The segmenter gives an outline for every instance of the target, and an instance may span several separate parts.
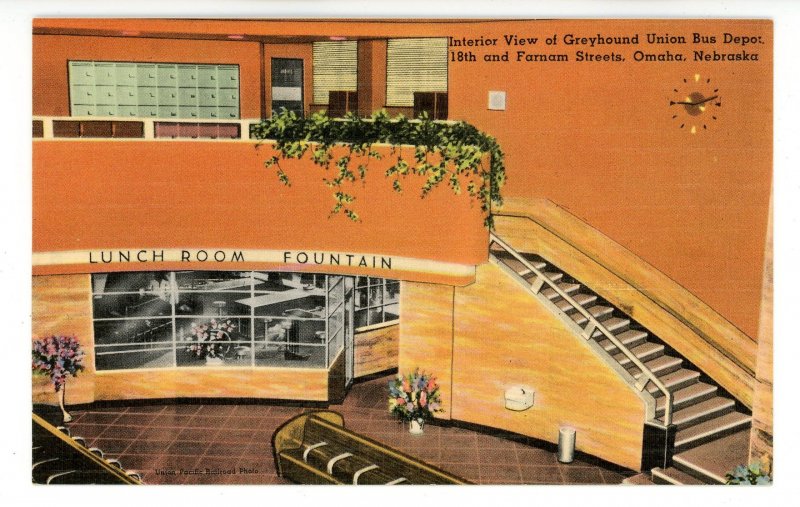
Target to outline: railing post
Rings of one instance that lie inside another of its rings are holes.
[[[666,395],[665,404],[664,423],[667,427],[672,424],[672,414],[673,410],[672,403],[672,395],[669,391]]]
[[[54,139],[53,122],[53,117],[47,117],[42,119],[43,129],[43,139]]]
[[[597,328],[596,323],[592,320],[590,318],[589,322],[583,332],[583,335],[586,340],[590,339]]]
[[[151,119],[145,119],[143,122],[143,139],[151,140],[155,138],[155,128],[154,130],[155,121]]]
[[[538,294],[545,282],[542,276],[537,276],[532,284],[531,283],[530,289],[534,294]]]

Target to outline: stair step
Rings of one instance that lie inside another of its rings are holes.
[[[682,368],[672,372],[671,372],[663,376],[658,376],[660,380],[669,391],[674,392],[699,381],[700,373],[694,370]],[[652,383],[647,386],[647,391],[656,396],[663,396],[663,393]]]
[[[685,485],[700,485],[707,484],[693,476],[673,467],[665,468],[655,468],[651,471],[654,483],[657,484]]]
[[[598,305],[596,305],[586,309],[594,318],[602,321],[606,318],[611,316],[614,310],[613,307]],[[588,322],[588,318],[581,313],[577,311],[570,316],[575,323],[579,325],[582,325]]]
[[[673,392],[673,410],[676,411],[691,404],[696,403],[714,396],[718,390],[717,386],[707,384],[703,382],[698,382],[687,387],[677,390]],[[666,400],[664,396],[656,398],[656,414],[661,417],[664,413]]]
[[[735,403],[733,400],[719,396],[717,396],[692,404],[675,412],[674,411],[672,423],[676,425],[680,430],[722,415],[734,411]]]
[[[664,353],[665,348],[663,345],[650,342],[645,342],[640,345],[630,348],[631,352],[639,359],[643,361],[648,361],[660,356]],[[626,367],[630,366],[631,361],[627,356],[620,352],[613,356],[613,357],[621,366]]]
[[[645,362],[643,363],[650,371],[658,376],[673,372],[681,368],[683,362],[682,358],[675,357],[667,355],[663,355],[659,357]],[[629,371],[636,379],[640,378],[642,374],[638,367],[631,365]]]
[[[547,272],[541,272],[544,276],[554,282],[559,282],[565,277],[564,273],[560,272],[549,271]],[[538,275],[534,271],[529,271],[527,275],[526,273],[523,277],[527,282],[532,284],[536,279]]]
[[[644,343],[648,335],[646,332],[638,330],[627,330],[619,334],[615,334],[615,337],[624,345],[629,348],[635,347]],[[597,342],[603,349],[613,355],[621,352],[613,342],[607,338],[603,338]],[[615,319],[610,319],[604,322],[605,325]]]
[[[751,422],[751,418],[749,415],[734,411],[678,431],[675,440],[675,452],[678,453],[706,442],[749,426]]]
[[[644,473],[640,473],[638,474],[624,479],[621,484],[626,485],[652,485],[656,484],[652,480],[650,474]]]
[[[562,282],[556,285],[564,292],[569,295],[576,293],[580,289],[581,285],[576,283]],[[553,301],[561,297],[553,288],[549,287],[540,292],[541,294],[551,301]]]
[[[550,279],[551,281],[556,282],[560,281],[564,276],[564,273],[560,272],[557,272],[550,271],[546,272],[541,273],[546,277]]]
[[[749,430],[745,429],[695,447],[687,451],[673,456],[673,466],[706,481],[722,484],[726,483],[725,475],[731,471],[737,466],[749,462],[750,434]]]
[[[619,338],[619,335],[624,334],[631,322],[630,319],[619,317],[613,317],[603,321],[603,325],[606,329]],[[598,329],[592,335],[592,337],[597,337],[604,336]]]
[[[493,254],[497,259],[510,268],[520,276],[525,277],[534,273],[515,257],[509,253],[504,251],[493,251]],[[539,260],[529,260],[525,254],[521,255],[532,265],[537,269],[541,270],[546,267],[546,263]]]
[[[595,294],[579,293],[572,296],[573,300],[580,305],[584,307],[595,302],[598,298]],[[567,301],[562,299],[562,300],[555,304],[562,312],[568,313],[576,311],[574,307]]]

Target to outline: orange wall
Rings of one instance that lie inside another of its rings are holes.
[[[763,36],[764,43],[746,49],[760,53],[760,62],[694,62],[690,46],[639,44],[638,50],[685,52],[690,61],[657,63],[627,61],[619,63],[489,63],[481,61],[484,54],[497,50],[480,47],[472,48],[479,62],[449,64],[449,118],[467,120],[496,137],[507,155],[508,180],[504,192],[510,196],[545,197],[564,207],[673,278],[754,338],[758,324],[762,266],[772,167],[772,24],[768,21],[605,21],[563,21],[469,23],[448,31],[461,37],[499,37],[509,33],[542,38],[570,33],[588,36],[656,33],[691,36],[694,31],[717,35],[718,42],[704,49],[738,53],[742,46],[721,44],[723,32]],[[677,126],[668,104],[674,89],[697,73],[712,80],[723,102],[716,121],[708,119],[708,130],[692,135]],[[564,46],[561,39],[556,47],[536,46],[543,53],[586,51],[597,53],[620,52],[620,48]],[[507,91],[507,111],[491,111],[487,108],[488,90]],[[517,48],[510,48],[512,59]]]
[[[478,62],[449,63],[449,118],[464,119],[496,137],[507,154],[508,181],[504,192],[510,196],[545,197],[564,207],[670,276],[751,336],[756,334],[772,163],[772,25],[770,21],[720,20],[607,20],[507,21],[432,23],[316,21],[206,21],[201,23],[163,20],[35,20],[34,25],[38,31],[94,29],[117,35],[125,29],[179,34],[193,31],[220,38],[228,34],[371,37],[436,36],[499,38],[499,50],[504,52],[503,34],[540,37],[534,52],[573,54],[579,49],[593,53],[624,52],[627,62],[503,63],[481,61],[484,55],[498,49],[473,46]],[[36,35],[34,46],[34,114],[66,114],[66,59],[71,58],[179,60],[242,64],[242,115],[258,116],[258,43],[240,42],[92,37],[79,46],[77,37]],[[645,34],[650,33],[691,36],[696,31],[717,36],[718,43],[701,46],[708,51],[739,52],[742,46],[721,43],[723,32],[763,36],[763,43],[745,49],[759,52],[759,62],[694,62],[691,45],[641,45],[629,48],[565,46],[561,37],[568,33],[585,36]],[[717,119],[695,136],[677,127],[668,104],[675,87],[696,74],[712,79],[724,104]],[[636,49],[652,52],[685,52],[689,62],[635,63],[630,54]],[[507,110],[494,112],[486,109],[489,90],[507,91]],[[543,39],[556,33],[559,41],[555,46],[544,45]],[[380,65],[372,66],[375,73],[383,72]],[[508,47],[513,58],[518,47]]]
[[[367,183],[352,183],[346,188],[356,196],[354,206],[363,218],[355,223],[342,214],[328,217],[334,202],[331,189],[322,184],[325,170],[304,159],[281,162],[292,181],[291,188],[279,183],[274,169],[264,169],[263,161],[274,153],[271,145],[248,142],[157,141],[97,141],[36,141],[33,146],[33,252],[97,249],[180,248],[290,249],[364,253],[437,260],[462,265],[475,265],[487,259],[487,234],[477,205],[472,205],[466,194],[454,198],[449,188],[437,188],[423,200],[418,196],[423,177],[411,176],[402,195],[395,192],[383,174],[393,158],[386,147],[375,147],[385,155],[382,160],[371,160]],[[415,279],[438,278],[422,265]],[[214,269],[251,269],[259,266],[235,264]],[[382,274],[392,279],[412,275],[388,270]],[[129,265],[129,269],[154,269],[155,263]],[[209,264],[183,264],[182,269],[208,268]],[[178,267],[160,263],[155,269],[174,269]],[[109,270],[95,264],[92,270]]]
[[[450,419],[452,412],[452,391],[453,323],[453,308],[454,288],[445,285],[403,282],[401,286],[400,300],[401,312],[398,373],[405,376],[413,372],[417,369],[436,378],[439,385],[443,412],[434,414],[436,418]]]
[[[454,339],[452,359],[452,419],[503,429],[556,444],[561,426],[571,426],[577,430],[576,449],[632,469],[640,469],[645,405],[632,388],[592,350],[588,342],[569,331],[561,321],[534,298],[531,293],[492,263],[479,267],[475,284],[455,289],[454,310]],[[514,385],[534,390],[534,406],[522,412],[505,409],[504,392]]]
[[[386,60],[387,42],[383,40],[367,40],[358,42],[358,81],[359,115],[368,116],[373,112],[384,107],[386,102]]]
[[[160,369],[156,370],[103,372],[96,375],[95,400],[112,400],[207,397],[212,398],[251,398],[320,401],[328,401],[328,369],[250,368],[201,368],[182,368]]]
[[[354,377],[357,378],[381,372],[398,367],[399,324],[354,334]]]
[[[32,277],[32,340],[38,340],[57,335],[75,336],[85,354],[83,362],[84,370],[74,377],[67,376],[65,404],[87,403],[94,401],[95,379],[94,356],[94,340],[91,301],[91,283],[89,275],[63,275],[59,276]],[[34,403],[58,404],[58,397],[48,376],[33,375],[32,380],[32,398]]]
[[[509,431],[556,443],[560,426],[571,426],[577,429],[577,449],[632,469],[639,469],[641,462],[645,404],[623,379],[591,349],[589,343],[569,331],[561,321],[533,298],[531,294],[493,264],[478,266],[476,282],[463,288],[421,283],[404,283],[401,292],[401,307],[399,372],[404,375],[418,368],[437,377],[445,411],[435,416]],[[534,406],[524,412],[505,409],[504,392],[513,385],[535,390]]]

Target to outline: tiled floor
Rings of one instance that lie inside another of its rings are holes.
[[[118,458],[125,468],[140,471],[146,484],[283,484],[288,483],[276,475],[272,453],[271,438],[275,429],[289,418],[309,409],[274,405],[210,404],[134,405],[73,411],[74,420],[69,425],[73,436],[84,436],[88,445],[102,449],[108,457]],[[386,410],[385,393],[386,378],[353,385],[344,403],[330,408],[343,414],[347,427],[476,483],[483,484],[619,484],[630,472],[582,456],[570,464],[559,464],[553,450],[525,439],[511,440],[459,427],[427,424],[423,436],[411,436],[405,426],[392,419]]]

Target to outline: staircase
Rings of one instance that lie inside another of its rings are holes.
[[[589,341],[591,346],[635,388],[640,391],[647,404],[647,425],[661,429],[666,434],[674,434],[674,445],[665,437],[666,461],[651,470],[651,477],[646,474],[626,480],[632,484],[724,484],[726,472],[747,461],[751,417],[717,385],[663,342],[619,309],[610,304],[578,280],[534,253],[519,253],[493,233],[490,245],[490,258],[502,269],[524,286],[579,336]]]

